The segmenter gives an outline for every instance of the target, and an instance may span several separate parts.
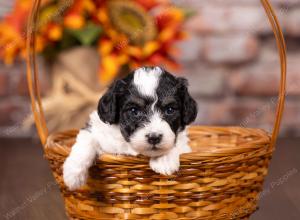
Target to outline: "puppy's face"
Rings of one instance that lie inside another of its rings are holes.
[[[121,133],[126,141],[130,143],[133,149],[139,153],[147,156],[154,157],[163,155],[175,145],[177,134],[181,131],[196,118],[197,112],[196,102],[190,96],[187,89],[187,83],[185,79],[175,77],[159,67],[149,68],[139,68],[122,80],[118,80],[110,87],[108,91],[100,100],[98,108],[99,115],[102,121],[112,124],[119,124]]]

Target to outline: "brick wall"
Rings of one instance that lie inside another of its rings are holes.
[[[20,61],[11,66],[6,66],[2,63],[0,63],[0,137],[9,137],[30,136],[36,132],[32,130],[30,131],[21,128],[24,121],[27,117],[31,115],[31,109],[30,102],[27,85],[26,72],[26,66],[25,62]],[[46,74],[45,65],[39,60],[40,79],[41,91],[43,95],[49,90],[50,86],[49,75]]]
[[[24,121],[24,116],[30,113],[29,101],[27,97],[27,90],[25,76],[25,63],[19,63],[16,65],[8,67],[1,63],[0,66],[0,127],[0,136],[10,136],[21,135],[20,129],[20,124],[23,119]]]
[[[191,34],[190,39],[180,45],[184,52],[181,61],[184,67],[183,71],[188,77],[191,85],[191,89],[199,104],[198,124],[229,125],[238,125],[248,127],[257,127],[264,128],[270,131],[274,122],[274,118],[278,89],[280,70],[275,40],[263,9],[258,0],[212,0],[208,1],[196,0],[189,0],[183,1],[177,0],[185,5],[191,6],[197,11],[197,15],[188,22],[187,29]],[[300,0],[271,0],[276,9],[277,14],[284,30],[288,46],[288,75],[287,102],[282,129],[282,135],[289,136],[300,136],[300,28]]]
[[[274,120],[274,110],[276,106],[276,97],[279,80],[279,65],[275,42],[263,9],[258,0],[176,0],[177,3],[194,8],[198,13],[187,23],[186,27],[190,34],[190,38],[185,42],[179,45],[183,52],[180,61],[183,66],[182,72],[189,79],[191,92],[198,102],[199,112],[197,120],[197,124],[230,125],[238,125],[248,127],[257,127],[264,128],[270,131]],[[270,0],[276,7],[276,11],[284,30],[288,45],[288,84],[287,101],[282,130],[282,135],[289,136],[300,136],[300,39],[300,0]],[[11,67],[6,67],[0,64],[0,135],[10,136],[31,135],[20,131],[20,125],[24,119],[30,112],[30,104],[26,93],[25,68],[24,63],[20,63]],[[47,78],[43,78],[43,92],[49,88],[49,82]]]

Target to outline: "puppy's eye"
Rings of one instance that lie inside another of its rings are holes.
[[[168,107],[165,111],[166,116],[167,115],[171,115],[174,114],[175,110],[173,107]]]
[[[137,116],[141,114],[141,112],[138,108],[134,107],[133,107],[129,109],[130,113],[135,116]]]

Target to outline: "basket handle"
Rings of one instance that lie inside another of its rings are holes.
[[[26,47],[27,55],[26,53],[27,73],[27,81],[31,100],[31,104],[33,115],[38,133],[38,134],[43,145],[46,143],[48,135],[48,131],[43,111],[41,100],[39,85],[39,81],[37,67],[36,63],[35,42],[36,30],[38,26],[38,14],[41,2],[41,0],[34,0],[32,6],[31,12],[28,21],[27,30]]]
[[[39,82],[37,69],[36,62],[35,41],[35,37],[36,27],[38,27],[38,14],[41,2],[41,0],[35,0],[33,3],[31,13],[29,17],[28,24],[26,45],[27,47],[27,54],[26,58],[27,64],[27,78],[33,114],[38,133],[41,141],[43,145],[45,144],[48,136],[48,132],[41,102],[41,99],[39,87]],[[276,118],[272,133],[271,142],[271,146],[272,148],[275,144],[278,136],[282,118],[285,100],[286,84],[286,47],[282,31],[277,18],[271,5],[268,0],[260,0],[264,8],[267,15],[273,31],[276,41],[280,60],[281,68],[281,78],[279,90],[279,94],[277,107],[276,114]]]

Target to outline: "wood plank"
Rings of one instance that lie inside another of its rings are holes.
[[[39,220],[60,220],[67,219],[64,211],[62,198],[61,198],[58,187],[56,186],[52,175],[49,169],[48,162],[43,157],[42,149],[38,142],[34,142],[30,140],[6,140],[0,139],[0,172],[1,176],[0,187],[0,219]]]

